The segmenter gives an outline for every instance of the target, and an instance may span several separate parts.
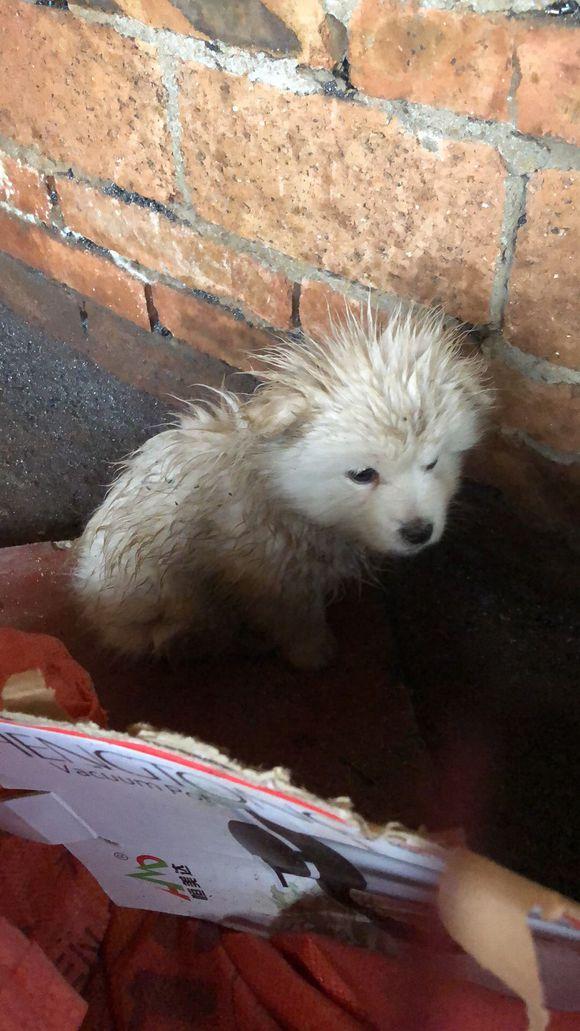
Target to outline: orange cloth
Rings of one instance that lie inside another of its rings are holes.
[[[53,636],[37,633],[27,633],[8,627],[0,628],[0,708],[2,708],[2,693],[7,681],[17,684],[24,681],[22,674],[39,672],[41,679],[35,677],[35,683],[42,685],[53,696],[55,705],[71,720],[92,721],[101,725],[106,725],[106,714],[100,705],[89,674],[72,657],[65,646]]]

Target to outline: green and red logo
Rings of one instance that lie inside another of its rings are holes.
[[[140,855],[135,858],[139,870],[126,875],[132,878],[146,881],[156,886],[161,890],[186,901],[190,901],[190,896],[182,884],[178,882],[167,879],[167,875],[171,876],[171,869],[168,863],[159,857],[148,855]]]

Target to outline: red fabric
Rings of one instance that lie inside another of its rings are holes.
[[[86,992],[90,1007],[84,1031],[113,1031],[117,1028],[137,1028],[141,1031],[182,1031],[186,1029],[232,1031],[351,1031],[368,1028],[383,1031],[525,1031],[527,1023],[523,1004],[466,982],[435,977],[423,963],[405,963],[312,934],[280,935],[271,941],[197,922],[164,915],[115,909],[103,943],[101,964]],[[549,1031],[579,1031],[579,1014],[553,1014]]]
[[[269,941],[181,917],[120,909],[110,903],[94,880],[64,848],[33,843],[0,834],[0,921],[0,1031],[75,1031],[87,1010],[82,1031],[210,1031],[353,1031],[358,1028],[385,1031],[525,1031],[526,1021],[523,1004],[473,985],[436,976],[423,959],[406,963],[311,934],[284,934]],[[77,717],[102,714],[88,677],[58,642],[45,636],[0,632],[0,685],[12,672],[42,668],[59,704]],[[550,1031],[580,1031],[580,1014],[553,1014]]]
[[[26,934],[29,939],[37,944],[73,987],[82,990],[97,958],[99,948],[109,921],[111,903],[90,873],[64,848],[24,840],[0,833],[0,914]]]
[[[31,670],[38,670],[42,674],[47,688],[54,692],[54,701],[71,720],[93,721],[102,725],[106,725],[106,714],[100,705],[89,674],[72,657],[64,645],[55,638],[45,634],[27,633],[8,627],[0,628],[0,709],[2,705],[2,688],[10,677]]]
[[[30,941],[16,928],[0,916],[0,1031],[70,1031],[80,1027],[88,1005],[58,972],[38,946]]]

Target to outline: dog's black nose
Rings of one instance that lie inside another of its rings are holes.
[[[403,525],[399,531],[401,536],[406,543],[414,545],[419,545],[424,544],[431,538],[434,528],[432,523],[421,519],[416,519]]]

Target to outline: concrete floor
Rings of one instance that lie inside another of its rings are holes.
[[[145,331],[87,302],[89,331],[86,335],[72,320],[80,299],[23,267],[19,271],[18,287],[24,275],[28,295],[23,306],[28,313],[40,287],[43,291],[41,321],[48,311],[62,332],[58,337],[0,304],[0,546],[76,536],[89,514],[99,503],[114,474],[112,463],[119,461],[165,424],[179,406],[176,397],[207,397],[203,383],[242,392],[252,390],[255,380],[176,341]],[[0,254],[0,287],[14,270]],[[61,308],[68,318],[58,318]]]
[[[374,666],[373,685],[367,692],[367,674],[341,699],[323,698],[324,719],[317,718],[312,684],[284,681],[266,670],[246,670],[243,691],[234,676],[221,701],[214,688],[204,688],[201,728],[206,737],[236,750],[241,759],[271,761],[282,747],[284,761],[298,765],[302,781],[323,792],[350,791],[367,815],[383,819],[392,804],[392,788],[403,797],[407,768],[413,783],[399,814],[441,826],[463,823],[474,846],[532,877],[580,898],[580,699],[577,682],[580,665],[580,570],[578,561],[558,538],[538,532],[513,515],[494,491],[468,487],[443,544],[412,563],[393,564],[385,578],[385,596],[393,637],[387,625],[379,646],[385,649],[384,676]],[[73,536],[100,498],[111,473],[109,463],[122,457],[165,420],[168,403],[122,382],[124,364],[110,346],[107,355],[109,373],[73,348],[51,338],[0,308],[0,433],[0,544]],[[425,789],[424,753],[417,736],[416,760],[406,767],[411,723],[405,715],[406,739],[396,776],[397,744],[387,724],[396,722],[405,706],[403,694],[385,724],[380,700],[398,681],[398,671],[411,692],[419,728],[434,765],[432,790],[418,801],[417,792]],[[147,349],[163,365],[162,341],[125,325],[120,336],[124,348],[135,345],[134,364]],[[269,698],[254,741],[252,701],[241,695],[256,678],[263,684],[253,702]],[[131,715],[113,698],[112,711],[119,726]],[[153,686],[147,701],[149,719],[159,722]],[[269,694],[263,680],[273,676],[281,691]],[[353,641],[349,677],[355,677],[357,646]],[[208,381],[207,368],[189,380]],[[418,763],[422,770],[418,780],[410,770]],[[393,663],[397,644],[399,671]],[[176,696],[177,712],[185,696]],[[138,678],[132,678],[134,700]],[[350,727],[358,727],[354,742]]]
[[[136,447],[168,417],[168,406],[158,399],[120,382],[80,353],[47,336],[41,329],[28,325],[0,304],[0,427],[2,446],[0,450],[0,546],[36,540],[63,538],[77,534],[88,512],[98,504],[105,485],[112,477],[112,464]]]

